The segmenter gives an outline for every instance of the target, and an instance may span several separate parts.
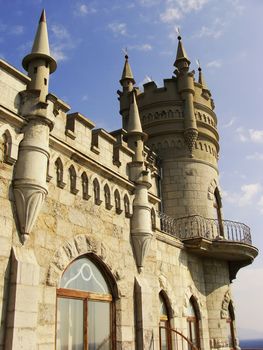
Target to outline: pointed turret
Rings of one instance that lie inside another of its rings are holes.
[[[50,53],[48,35],[46,17],[45,10],[43,10],[41,14],[37,30],[32,48],[31,53],[24,57],[22,64],[25,70],[27,70],[31,81],[28,86],[28,89],[33,90],[41,90],[41,99],[45,99],[48,92],[48,87],[49,75],[55,71],[57,66],[55,59],[51,57]]]
[[[122,85],[124,90],[132,91],[133,87],[134,83],[135,85],[135,80],[134,80],[132,72],[128,59],[128,55],[126,53],[125,57],[125,61],[123,70],[121,80],[120,79],[120,84]]]
[[[141,122],[137,103],[136,96],[136,90],[132,90],[132,100],[130,106],[128,121],[127,130],[127,136],[129,147],[134,150],[135,154],[134,161],[144,162],[143,161],[143,154],[144,142],[147,138],[145,133],[142,130]]]
[[[181,36],[179,34],[178,39],[178,43],[176,59],[174,65],[179,71],[183,70],[188,71],[191,62],[189,60],[183,45]]]
[[[136,93],[134,90],[132,93],[132,101],[130,107],[128,124],[127,129],[128,134],[145,134],[142,132],[142,128],[139,113],[136,97],[135,95]]]
[[[202,67],[201,69],[200,63],[198,69],[199,72],[198,83],[203,86],[202,87],[203,95],[207,98],[211,97],[211,95],[210,90],[209,90],[205,81],[204,76],[202,72]]]

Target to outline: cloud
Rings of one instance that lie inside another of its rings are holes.
[[[229,122],[221,126],[224,128],[230,128],[235,122],[236,118],[231,118]]]
[[[113,22],[108,25],[108,28],[116,35],[120,35],[124,36],[127,35],[127,27],[126,23],[117,22]]]
[[[233,193],[225,191],[223,193],[223,197],[227,202],[236,204],[237,206],[242,207],[248,206],[254,202],[256,196],[262,192],[262,187],[260,183],[253,183],[251,184],[245,184],[241,186],[241,190],[240,193]]]
[[[174,7],[168,7],[164,12],[160,14],[160,18],[162,22],[167,23],[172,23],[181,19],[182,18],[182,14],[180,10],[178,8]]]
[[[259,130],[249,129],[249,136],[251,141],[257,143],[263,143],[263,130]]]
[[[205,5],[210,1],[208,0],[176,0],[176,1],[183,11],[187,13],[193,11],[197,11],[202,9],[204,5]],[[172,0],[168,0],[168,2],[175,2]]]
[[[20,35],[24,33],[24,27],[21,25],[15,25],[14,27],[10,29],[10,33],[14,35]]]
[[[98,11],[95,8],[90,5],[88,5],[83,3],[79,3],[76,7],[76,8],[74,12],[75,15],[78,16],[87,16],[87,15],[96,13]]]
[[[259,161],[263,160],[263,153],[254,152],[256,153],[249,155],[246,156],[246,159],[251,160],[259,160]]]
[[[219,68],[223,65],[222,64],[221,60],[217,59],[218,60],[215,60],[208,62],[206,66],[208,67],[206,68]]]
[[[147,43],[144,44],[127,46],[129,47],[128,48],[129,50],[133,50],[144,51],[146,52],[147,51],[151,51],[152,49],[152,45]]]
[[[68,58],[68,53],[76,47],[77,43],[77,41],[72,39],[72,38],[68,31],[63,25],[59,24],[52,24],[50,28],[51,28],[51,53],[54,58],[58,61],[66,61]]]
[[[56,24],[54,24],[51,26],[51,30],[56,38],[61,39],[68,39],[70,36],[67,30],[64,26]]]
[[[81,101],[83,101],[84,102],[89,100],[89,96],[87,95],[83,95],[81,99]]]
[[[159,1],[161,0],[138,0],[139,5],[147,7],[151,7],[156,5],[161,2]]]
[[[223,30],[219,28],[215,28],[204,26],[202,26],[199,32],[195,37],[200,37],[198,38],[205,37],[211,37],[215,39],[219,38],[223,33]]]
[[[257,204],[258,204],[260,213],[263,214],[263,196],[261,196]]]
[[[260,144],[263,143],[263,130],[258,130],[252,129],[246,130],[242,127],[240,127],[236,129],[236,131],[238,138],[241,142],[245,142],[260,143]]]

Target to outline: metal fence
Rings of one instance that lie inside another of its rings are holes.
[[[245,243],[251,245],[252,243],[250,229],[247,225],[238,222],[227,220],[222,220],[220,221],[216,219],[207,218],[197,215],[193,215],[185,217],[177,218],[173,218],[163,213],[157,212],[160,219],[161,230],[180,239],[184,239],[202,237],[212,240],[217,239],[224,239],[237,242]]]

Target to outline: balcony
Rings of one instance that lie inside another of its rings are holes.
[[[177,238],[183,242],[186,249],[191,252],[200,256],[221,259],[225,260],[229,262],[231,279],[235,278],[237,271],[242,267],[251,263],[258,254],[258,250],[252,244],[250,229],[246,224],[228,220],[219,221],[215,219],[205,218],[198,215],[193,215],[176,219],[170,217],[163,213],[158,212],[161,230],[166,233]]]

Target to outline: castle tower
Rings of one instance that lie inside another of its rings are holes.
[[[169,79],[164,79],[164,88],[157,88],[154,81],[144,84],[144,92],[138,94],[138,103],[142,124],[143,131],[148,135],[147,145],[159,155],[162,178],[161,189],[162,209],[164,213],[174,218],[197,214],[202,216],[211,218],[215,216],[214,201],[214,192],[219,193],[217,189],[218,183],[218,171],[217,164],[219,148],[217,126],[217,118],[213,110],[214,106],[210,93],[204,82],[203,75],[200,68],[198,83],[194,78],[194,71],[189,71],[190,63],[179,35],[177,53],[175,63],[175,76]],[[127,104],[124,94],[120,98],[121,113],[124,119],[127,113]],[[213,185],[212,194],[207,193]]]
[[[23,60],[23,65],[31,79],[26,90],[20,93],[22,101],[20,114],[26,119],[27,123],[23,131],[24,137],[19,147],[19,152],[14,175],[14,192],[17,211],[20,226],[20,230],[24,239],[27,238],[33,226],[43,201],[47,193],[46,177],[47,175],[47,167],[49,156],[49,132],[53,127],[54,115],[48,111],[48,104],[46,100],[48,89],[49,75],[55,71],[56,67],[56,62],[50,55],[47,28],[45,11],[43,10],[40,19],[32,50]]]

